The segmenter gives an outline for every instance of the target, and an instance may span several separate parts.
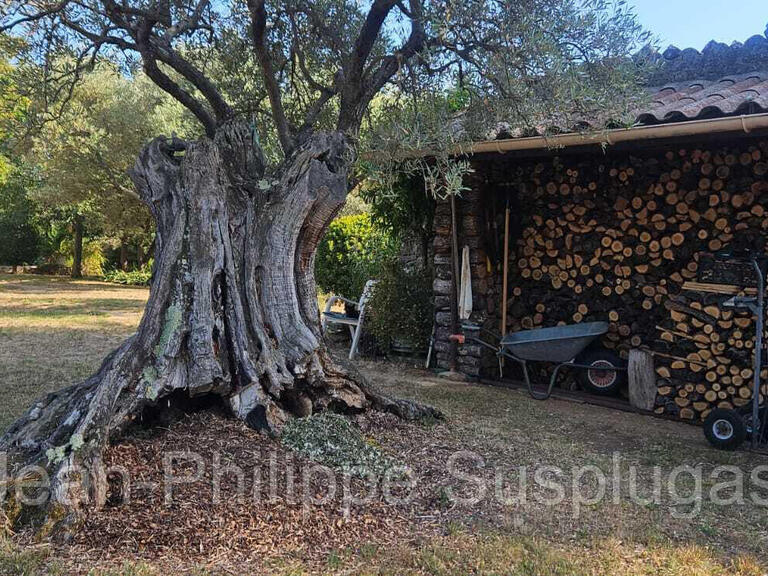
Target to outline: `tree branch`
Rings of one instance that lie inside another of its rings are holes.
[[[198,69],[172,49],[170,45],[159,46],[154,42],[152,42],[153,51],[156,55],[158,60],[167,65],[181,75],[195,86],[206,99],[209,103],[219,123],[221,123],[231,118],[234,115],[232,109],[209,79]]]
[[[202,103],[176,83],[159,68],[156,61],[151,54],[146,53],[142,53],[142,58],[144,62],[144,70],[148,77],[160,87],[192,112],[204,126],[206,133],[209,137],[213,137],[218,123]]]
[[[33,0],[26,2],[20,0],[15,13],[0,15],[1,30],[9,30],[15,27],[29,28],[39,21],[50,21],[54,27],[59,24],[75,33],[88,44],[87,49],[96,55],[104,45],[111,45],[125,51],[135,51],[141,55],[147,75],[174,98],[191,111],[202,122],[207,134],[212,135],[217,125],[233,117],[233,111],[213,82],[188,60],[183,57],[173,48],[172,39],[202,29],[207,9],[211,7],[211,0],[192,0],[182,3],[159,0],[132,3],[125,0]],[[203,97],[198,99],[195,94],[185,89],[157,66],[160,61],[193,85]],[[172,22],[171,5],[176,6],[177,23]]]
[[[294,139],[286,118],[281,98],[280,89],[266,42],[266,35],[267,15],[264,0],[246,0],[251,18],[251,32],[254,49],[262,71],[262,75],[270,102],[279,139],[285,155],[289,156],[294,148]]]
[[[37,21],[60,12],[69,4],[70,0],[62,0],[59,2],[54,4],[49,8],[30,14],[24,13],[24,15],[3,25],[0,25],[0,33],[6,32],[20,25]]]
[[[398,51],[383,58],[378,64],[372,63],[365,68],[365,64],[375,43],[384,21],[391,10],[397,4],[397,0],[377,0],[371,8],[358,38],[351,64],[352,68],[344,71],[348,82],[342,90],[342,102],[338,126],[339,130],[356,130],[362,120],[363,114],[371,100],[382,87],[395,75],[402,65],[418,53],[425,45],[427,39],[423,23],[422,0],[409,0],[409,9],[407,13],[411,23],[410,36]],[[350,71],[355,75],[350,77]],[[359,58],[364,55],[363,60]]]
[[[355,43],[355,47],[352,56],[346,75],[349,77],[361,78],[365,65],[370,54],[379,36],[383,24],[393,7],[397,4],[397,0],[375,0],[371,6]]]
[[[410,12],[411,31],[408,39],[394,54],[386,56],[375,70],[373,65],[366,69],[363,90],[364,97],[369,100],[396,74],[403,64],[413,57],[424,48],[427,38],[422,20],[423,14],[421,0],[409,0]]]
[[[188,18],[181,20],[174,25],[169,23],[164,35],[164,39],[169,42],[173,39],[189,31],[198,27],[204,11],[210,4],[210,0],[198,0],[193,11]]]

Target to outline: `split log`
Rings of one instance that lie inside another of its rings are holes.
[[[627,357],[631,349],[642,345],[652,351],[664,387],[671,383],[675,391],[661,409],[679,417],[684,408],[700,419],[720,402],[741,399],[748,380],[740,372],[749,366],[754,344],[753,319],[724,310],[719,306],[727,295],[755,292],[741,272],[726,284],[714,283],[706,256],[709,251],[731,246],[745,246],[768,230],[764,221],[768,199],[762,176],[768,173],[768,143],[757,146],[690,151],[672,150],[662,160],[650,154],[628,160],[620,158],[600,168],[588,161],[544,163],[530,179],[524,167],[516,169],[513,186],[526,192],[518,253],[512,256],[519,289],[509,307],[508,322],[510,330],[578,321],[608,320],[611,328],[602,343]],[[531,310],[543,303],[546,310],[531,317]],[[683,408],[674,403],[674,398],[690,401]],[[730,366],[737,366],[739,374],[730,373]],[[740,162],[748,157],[753,158],[747,166]]]
[[[631,405],[636,408],[649,411],[654,408],[657,394],[656,375],[652,356],[649,352],[637,349],[633,349],[629,351],[628,360],[628,373],[629,397]]]

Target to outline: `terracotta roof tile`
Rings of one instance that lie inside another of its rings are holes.
[[[751,73],[728,76],[713,81],[705,80],[696,80],[666,85],[652,89],[650,101],[648,105],[636,113],[636,121],[641,124],[654,124],[725,116],[739,114],[768,112],[768,72],[751,72]]]
[[[765,36],[753,36],[743,43],[735,42],[729,45],[712,41],[700,52],[693,49],[680,50],[672,45],[661,53],[649,48],[643,49],[636,56],[640,61],[657,65],[650,78],[647,103],[634,113],[632,118],[636,125],[651,125],[768,112],[768,28]],[[513,127],[508,123],[498,123],[488,134],[488,139],[507,138],[573,132],[613,127],[615,122],[599,115],[578,121],[553,118],[548,124],[525,130]]]

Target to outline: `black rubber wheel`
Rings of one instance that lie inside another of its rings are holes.
[[[592,394],[608,396],[617,394],[626,381],[626,372],[622,370],[599,370],[577,369],[577,379],[582,389]],[[583,365],[605,368],[615,367],[624,369],[625,363],[618,355],[611,351],[601,348],[596,348],[585,352],[576,359],[576,363]]]
[[[747,435],[747,431],[745,423],[742,417],[735,410],[718,408],[713,410],[706,419],[704,425],[704,432],[708,441],[713,447],[724,450],[737,450],[745,440]]]

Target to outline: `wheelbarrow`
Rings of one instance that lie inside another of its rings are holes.
[[[521,366],[526,385],[531,396],[538,400],[547,400],[551,395],[562,368],[574,368],[579,370],[579,384],[590,392],[601,395],[614,395],[626,380],[626,366],[622,359],[612,352],[601,347],[591,346],[596,339],[608,332],[609,325],[605,321],[529,330],[511,333],[501,337],[475,324],[462,323],[463,333],[449,337],[460,344],[471,341],[491,350],[497,355],[503,376],[503,358],[509,358]],[[531,362],[556,364],[545,392],[536,391],[532,384],[527,365]]]

